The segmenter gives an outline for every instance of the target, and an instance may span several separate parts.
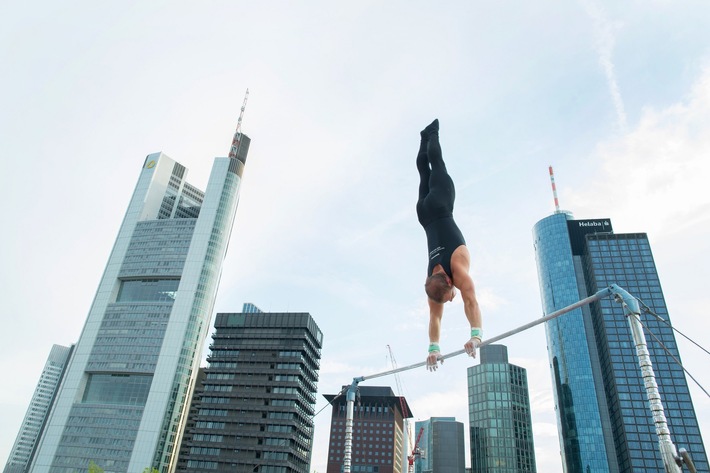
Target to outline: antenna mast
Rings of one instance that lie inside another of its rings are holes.
[[[560,213],[560,209],[558,199],[553,170],[552,166],[550,164],[549,168],[549,172],[551,183],[553,193],[555,208],[555,213]]]
[[[247,89],[241,109],[236,128],[232,143],[231,144],[230,151],[228,156],[231,158],[237,158],[239,149],[241,142],[241,125],[245,109],[249,94],[249,90]]]

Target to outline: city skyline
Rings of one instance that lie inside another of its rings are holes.
[[[420,130],[434,118],[440,119],[443,154],[457,188],[455,216],[472,253],[472,274],[482,306],[486,337],[502,333],[542,316],[531,233],[534,224],[554,211],[547,166],[554,165],[560,205],[580,219],[609,216],[617,233],[647,232],[674,325],[706,347],[709,323],[702,314],[710,301],[704,284],[710,270],[710,196],[705,192],[710,152],[710,6],[698,1],[626,3],[599,1],[517,3],[511,6],[457,1],[435,6],[424,1],[335,5],[320,1],[274,6],[245,2],[146,4],[73,2],[69,5],[11,1],[0,4],[0,58],[7,67],[0,96],[0,175],[6,176],[7,227],[0,235],[4,304],[0,366],[10,374],[22,369],[0,396],[0,459],[6,460],[51,345],[77,342],[144,157],[160,150],[191,169],[191,184],[204,189],[212,156],[226,156],[246,89],[251,90],[242,129],[254,139],[233,235],[214,312],[227,312],[248,300],[268,311],[308,311],[318,320],[325,339],[318,392],[337,392],[354,377],[389,369],[388,344],[401,366],[425,360],[427,305],[422,288],[427,246],[415,214],[417,175],[414,163]],[[511,362],[528,370],[538,471],[562,472],[544,330],[539,326],[506,340]],[[448,416],[467,419],[466,368],[478,362],[458,356],[434,373],[418,370],[400,374],[405,395],[417,419]],[[445,353],[462,348],[468,331],[459,299],[445,308],[441,343]],[[705,354],[682,339],[677,340],[684,365],[707,387]],[[325,473],[327,410],[317,415],[312,469]],[[689,386],[705,439],[710,435],[710,402],[698,388]]]

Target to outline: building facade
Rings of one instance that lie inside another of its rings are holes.
[[[79,340],[76,345],[32,464],[32,473],[72,473],[86,470],[90,460],[109,473],[141,472],[146,468],[156,468],[162,473],[166,473],[174,467],[180,438],[211,317],[222,267],[235,217],[242,175],[249,146],[249,138],[242,134],[237,158],[216,158],[205,193],[185,181],[187,169],[162,153],[148,154],[141,168],[140,175]]]
[[[480,349],[481,364],[468,368],[469,421],[471,453],[471,473],[536,473],[536,467],[527,374],[525,369],[508,362],[507,348],[502,345],[487,345]]]
[[[415,422],[415,441],[419,438],[418,448],[420,453],[414,458],[414,473],[465,473],[465,458],[464,425],[453,417],[433,417],[427,420]]]
[[[309,313],[264,313],[251,304],[245,304],[242,313],[217,313],[208,367],[204,369],[204,378],[194,395],[190,414],[179,457],[177,471],[186,473],[217,472],[309,473],[313,443],[313,419],[323,335]]]
[[[390,387],[370,386],[359,386],[357,399],[354,406],[351,458],[351,473],[404,473],[404,419],[411,417],[411,411],[404,397],[396,396]],[[341,395],[323,395],[332,405],[332,412],[328,454],[327,473],[340,473],[343,467],[345,450],[346,405],[345,392],[348,387],[344,386]]]
[[[28,468],[36,447],[37,442],[44,427],[48,413],[53,402],[73,347],[54,345],[51,350],[40,377],[5,467],[2,473],[25,473]]]
[[[664,473],[658,442],[629,327],[621,306],[608,298],[569,313],[546,323],[546,332],[554,390],[563,465],[567,473],[609,472],[614,473]],[[673,441],[690,452],[699,471],[708,470],[707,458],[683,369],[674,360],[680,358],[666,305],[647,236],[643,233],[615,234],[608,219],[574,220],[569,212],[558,212],[536,223],[533,233],[543,310],[549,314],[615,283],[636,297],[650,309],[641,317],[646,327],[649,349]],[[649,314],[657,314],[667,322],[662,321]]]

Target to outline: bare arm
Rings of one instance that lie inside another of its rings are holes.
[[[460,291],[464,306],[465,315],[471,327],[475,327],[482,328],[482,318],[475,292],[475,287],[472,279],[469,274],[470,260],[470,256],[467,248],[462,245],[453,253],[451,260],[451,265],[454,285]]]
[[[462,245],[453,254],[451,260],[451,265],[453,276],[453,283],[460,290],[464,305],[465,314],[471,328],[471,337],[464,345],[464,349],[469,356],[475,357],[477,348],[481,342],[482,317],[476,296],[474,284],[472,279],[469,274],[470,258],[469,253],[466,247]]]
[[[475,293],[475,289],[473,281],[469,274],[465,273],[464,275],[456,277],[456,286],[459,290],[464,303],[464,309],[466,317],[471,328],[475,327],[482,328],[482,317]]]
[[[441,321],[443,314],[443,304],[428,299],[430,315],[429,328],[430,350],[427,359],[427,369],[430,371],[436,371],[438,364],[440,353],[437,348],[435,351],[432,347],[434,343],[438,348],[440,337]]]
[[[443,314],[443,304],[428,299],[430,316],[429,327],[429,335],[430,343],[439,343],[440,337],[441,322]]]

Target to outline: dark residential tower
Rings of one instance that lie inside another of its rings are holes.
[[[313,422],[322,340],[322,333],[309,313],[264,313],[252,304],[245,304],[242,313],[217,313],[208,367],[203,369],[203,380],[194,395],[178,461],[177,472],[213,472],[308,473],[312,454]]]

